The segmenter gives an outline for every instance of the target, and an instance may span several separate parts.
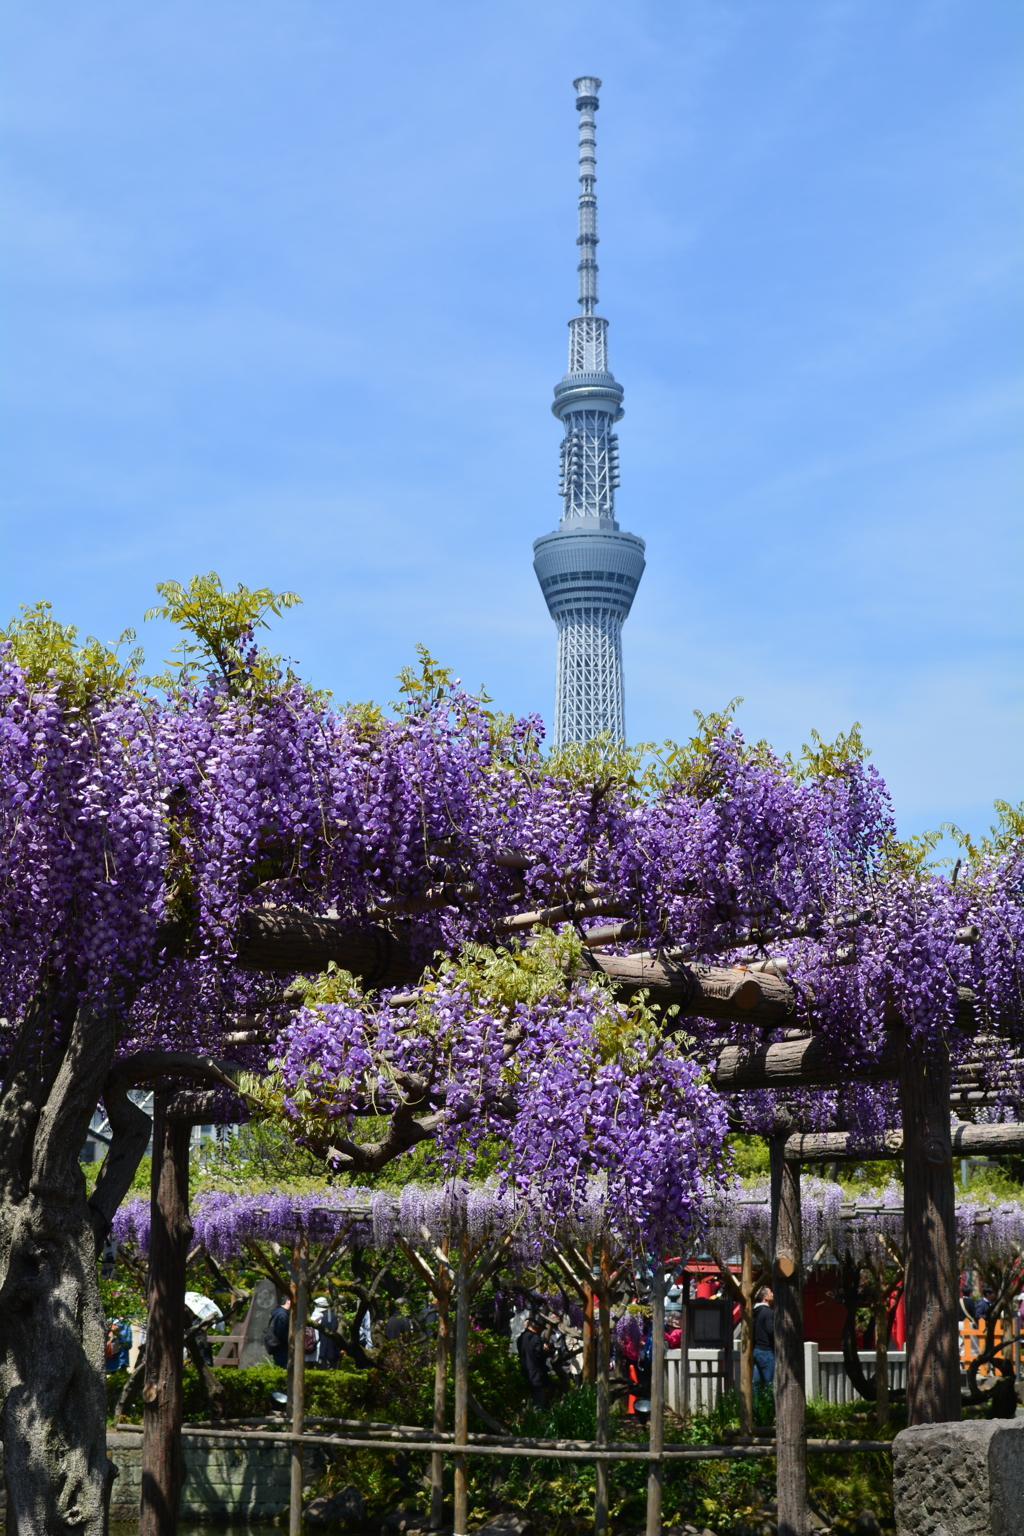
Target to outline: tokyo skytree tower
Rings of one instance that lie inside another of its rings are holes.
[[[550,613],[559,630],[553,745],[557,748],[571,742],[585,742],[606,731],[615,742],[625,737],[621,632],[645,567],[643,539],[620,530],[615,517],[614,495],[618,483],[618,441],[613,425],[622,418],[623,389],[607,368],[607,321],[594,313],[597,300],[595,161],[595,115],[601,81],[590,76],[574,80],[579,121],[579,314],[570,320],[568,372],[556,387],[552,410],[564,426],[559,489],[564,504],[558,530],[534,541],[534,567]]]

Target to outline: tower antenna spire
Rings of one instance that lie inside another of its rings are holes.
[[[597,299],[597,273],[596,248],[599,238],[597,233],[596,164],[596,127],[594,115],[599,106],[598,94],[602,82],[595,77],[582,76],[573,82],[576,93],[576,107],[579,114],[579,142],[580,190],[578,202],[579,230],[577,242],[580,252],[578,271],[580,280],[579,303],[584,315],[594,315]]]
[[[534,567],[551,615],[559,629],[554,742],[556,749],[570,742],[586,742],[602,734],[621,742],[625,736],[621,632],[645,567],[643,539],[620,530],[615,517],[615,492],[618,486],[618,437],[612,429],[622,416],[623,390],[608,368],[606,320],[597,315],[597,230],[595,113],[599,105],[600,79],[583,75],[574,81],[579,119],[579,313],[570,320],[568,371],[556,388],[552,410],[564,427],[559,488],[563,504],[558,531],[534,541]]]

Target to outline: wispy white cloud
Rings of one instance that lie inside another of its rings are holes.
[[[404,0],[372,12],[350,0],[243,0],[149,8],[108,0],[60,14],[10,0],[0,75],[5,353],[0,365],[5,527],[0,612],[45,594],[84,629],[112,636],[147,607],[155,580],[213,566],[227,578],[297,587],[307,602],[280,627],[277,643],[341,697],[392,696],[394,674],[420,639],[512,709],[550,708],[555,637],[532,577],[530,540],[555,524],[558,427],[547,412],[575,294],[573,74],[592,68],[606,78],[598,129],[603,307],[612,320],[613,366],[624,384],[622,520],[648,539],[650,566],[626,632],[628,719],[635,736],[681,735],[693,709],[745,694],[744,726],[786,748],[860,718],[907,827],[977,818],[997,793],[1014,797],[1021,759],[1019,232],[1020,40],[1011,0],[910,0],[901,6],[810,0],[772,9],[734,0],[592,4],[584,42],[577,9],[529,0],[511,10],[469,0],[427,9]]]

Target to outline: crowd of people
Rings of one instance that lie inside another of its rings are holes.
[[[531,1294],[522,1305],[506,1304],[497,1328],[509,1333],[532,1403],[543,1408],[552,1389],[563,1392],[582,1371],[582,1329],[554,1310],[549,1299]],[[629,1326],[615,1333],[613,1369],[626,1396],[628,1413],[649,1411],[653,1346],[650,1318],[634,1299]],[[330,1369],[338,1366],[346,1349],[339,1338],[340,1316],[327,1294],[314,1297],[302,1340],[306,1368]],[[399,1296],[390,1301],[388,1316],[374,1329],[368,1309],[363,1315],[359,1338],[365,1349],[406,1336],[432,1337],[437,1311],[430,1305],[419,1315],[412,1315],[407,1297]],[[772,1291],[765,1286],[754,1308],[754,1353],[755,1383],[770,1388],[774,1375],[774,1320]],[[108,1320],[106,1339],[106,1369],[110,1374],[135,1364],[144,1347],[145,1327],[117,1315]],[[186,1315],[192,1343],[210,1364],[214,1357],[206,1329],[223,1324],[223,1314],[212,1299],[190,1292],[186,1296]],[[269,1358],[277,1367],[288,1368],[292,1300],[283,1296],[273,1307],[261,1340]],[[665,1342],[668,1349],[679,1348],[682,1339],[683,1277],[681,1272],[666,1275]],[[722,1301],[718,1278],[707,1274],[696,1287],[697,1301]],[[973,1299],[968,1289],[963,1302],[966,1317],[982,1316],[988,1294],[977,1301],[977,1311],[967,1311]],[[734,1325],[740,1309],[731,1309]],[[140,1346],[133,1359],[133,1344]]]

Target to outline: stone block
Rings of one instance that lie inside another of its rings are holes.
[[[357,1523],[363,1520],[365,1513],[365,1498],[354,1485],[349,1485],[331,1496],[321,1496],[309,1502],[304,1512],[306,1523],[313,1528],[320,1528],[335,1524]]]
[[[290,1446],[281,1442],[259,1442],[186,1435],[183,1448],[186,1473],[180,1508],[182,1520],[251,1521],[263,1522],[279,1518],[288,1505],[290,1488]],[[111,1521],[137,1525],[141,1492],[142,1432],[130,1430],[108,1431],[106,1448],[118,1471],[112,1490]],[[2,1477],[2,1452],[0,1448],[0,1533],[4,1528],[5,1499]]]
[[[895,1516],[898,1536],[1024,1536],[1024,1421],[990,1420],[915,1426],[895,1436],[893,1451]]]

